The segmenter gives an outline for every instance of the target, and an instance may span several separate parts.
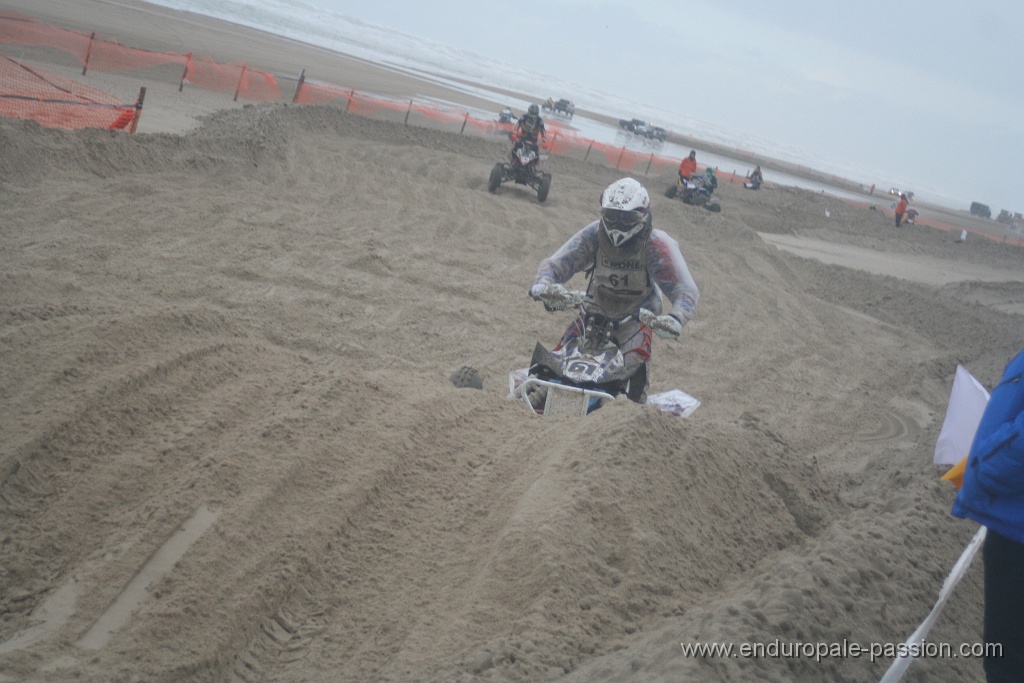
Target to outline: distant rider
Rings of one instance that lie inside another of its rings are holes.
[[[683,183],[689,180],[696,171],[697,166],[695,150],[691,150],[688,156],[681,161],[678,170],[678,174]]]
[[[577,273],[585,272],[588,278],[586,301],[594,303],[610,315],[629,319],[619,325],[611,338],[622,351],[626,367],[643,364],[631,381],[626,395],[635,402],[645,403],[648,383],[646,366],[651,357],[652,332],[663,338],[678,338],[683,326],[692,318],[700,294],[676,241],[664,231],[653,228],[649,194],[636,179],[624,178],[611,184],[601,195],[601,217],[576,233],[551,256],[541,262],[529,296],[544,303],[550,311],[565,308],[566,283]],[[583,320],[579,316],[567,329],[555,350],[559,350],[580,336]],[[638,319],[642,308],[656,316],[644,323]],[[671,303],[671,309],[665,314],[663,296]]]
[[[712,194],[717,188],[717,179],[714,167],[708,166],[705,172],[705,177],[701,179],[703,184]]]
[[[760,165],[757,165],[753,172],[751,173],[749,178],[750,182],[751,189],[759,189],[759,188],[763,182],[763,176]]]
[[[526,144],[532,147],[535,151],[539,153],[539,148],[538,137],[546,142],[546,133],[544,124],[539,113],[539,107],[535,103],[528,106],[528,112],[520,117],[512,134],[513,150],[520,144]]]

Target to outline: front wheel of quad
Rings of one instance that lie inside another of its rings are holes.
[[[538,201],[542,203],[545,202],[548,196],[551,184],[552,178],[551,174],[547,173],[543,173],[538,192]]]
[[[504,169],[502,163],[497,163],[492,169],[488,183],[488,190],[493,193],[494,193],[501,183],[504,175]]]
[[[718,202],[708,203],[706,207],[709,211],[716,213],[721,212],[721,206]]]

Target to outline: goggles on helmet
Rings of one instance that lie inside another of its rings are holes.
[[[635,210],[626,210],[606,208],[601,210],[602,221],[606,229],[613,230],[628,230],[627,231],[643,221],[645,215],[645,211]]]
[[[632,210],[609,209],[601,210],[602,219],[601,224],[609,238],[616,247],[621,245],[643,230],[646,211]]]

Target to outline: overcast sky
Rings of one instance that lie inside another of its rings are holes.
[[[369,23],[373,23],[674,112],[686,118],[813,153],[870,174],[857,180],[902,183],[924,198],[929,188],[955,197],[986,202],[997,210],[1024,211],[1024,192],[1018,169],[1024,162],[1024,80],[1022,70],[1024,0],[915,0],[911,1],[731,0],[728,4],[687,0],[518,0],[499,3],[487,0],[306,0]]]

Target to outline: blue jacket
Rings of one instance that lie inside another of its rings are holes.
[[[991,394],[971,447],[962,486],[953,504],[952,512],[954,516],[972,519],[1005,537],[1024,544],[1024,348],[1007,364],[1002,378]]]

